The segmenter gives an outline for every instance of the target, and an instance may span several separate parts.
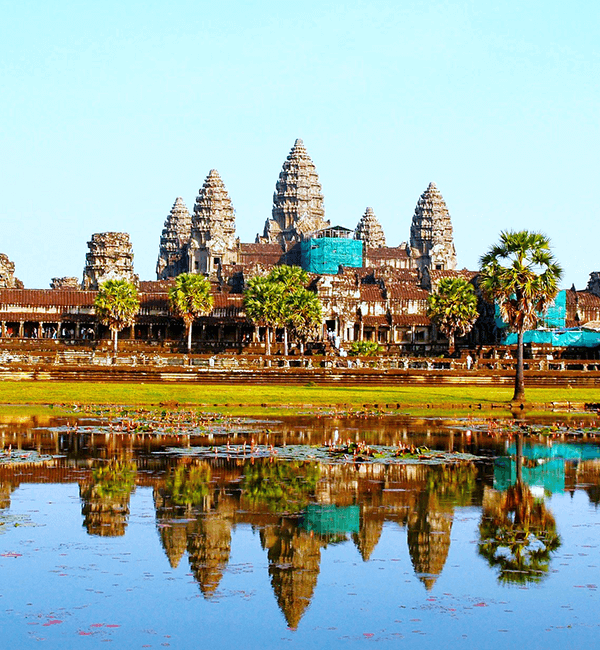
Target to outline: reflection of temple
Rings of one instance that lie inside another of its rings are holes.
[[[212,513],[198,518],[188,530],[187,548],[191,570],[204,596],[208,598],[213,595],[219,585],[229,560],[231,541],[231,519],[221,513]]]
[[[408,519],[408,541],[409,551],[415,572],[425,586],[427,590],[431,590],[444,567],[450,546],[450,537],[453,514],[453,508],[441,509],[436,494],[421,493],[418,498],[415,509],[410,512]]]
[[[169,468],[164,482],[154,487],[154,496],[157,522],[163,547],[172,567],[177,568],[183,555],[187,551],[191,570],[199,585],[204,596],[208,598],[214,594],[221,580],[229,559],[231,540],[231,531],[235,505],[219,486],[213,484],[211,467],[206,461],[189,464],[184,462]]]
[[[14,468],[0,467],[3,502],[8,505],[9,493],[24,481],[32,483],[79,483],[86,528],[92,534],[124,534],[131,490],[137,485],[153,490],[158,533],[170,565],[181,569],[184,555],[203,594],[207,598],[218,591],[229,562],[232,536],[237,526],[251,526],[259,532],[260,543],[267,556],[272,589],[289,627],[297,627],[308,608],[317,588],[322,552],[329,544],[352,540],[364,561],[377,557],[377,545],[385,525],[396,525],[406,531],[409,555],[415,572],[427,589],[432,589],[448,558],[454,510],[465,505],[481,505],[485,484],[490,485],[493,479],[473,466],[377,465],[329,465],[320,467],[317,483],[308,479],[303,483],[303,465],[299,464],[289,476],[296,487],[287,491],[294,498],[290,509],[274,510],[271,503],[280,499],[280,494],[264,488],[261,498],[249,499],[244,492],[244,479],[249,467],[240,461],[220,459],[208,461],[177,460],[149,453],[136,459],[138,470],[131,485],[125,481],[125,490],[119,494],[105,487],[86,462],[75,459],[57,459],[52,466],[37,466]],[[592,501],[600,483],[600,460],[587,460],[565,466],[565,490],[584,484]],[[309,486],[308,506],[295,512],[303,485]],[[284,477],[285,473],[267,471],[256,474],[266,481]]]
[[[10,507],[10,499],[11,495],[15,488],[10,482],[0,482],[0,510],[6,509]]]
[[[125,534],[129,512],[129,494],[121,494],[109,497],[103,496],[96,486],[95,485],[80,486],[80,497],[83,503],[82,510],[84,517],[84,525],[89,535],[110,536],[121,536]]]
[[[122,463],[116,462],[92,470],[91,481],[80,484],[80,497],[82,501],[82,513],[84,517],[84,525],[89,535],[108,536],[124,536],[129,514],[129,502],[132,490],[135,489],[135,480],[133,476],[135,469],[135,465],[131,463]]]
[[[260,536],[262,547],[267,550],[271,583],[278,603],[290,628],[296,629],[311,600],[315,589],[320,568],[320,549],[323,544],[319,537],[298,528],[298,521],[284,517],[277,524],[265,526],[261,531]]]

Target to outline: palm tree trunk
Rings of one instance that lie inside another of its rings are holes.
[[[265,335],[266,347],[266,355],[270,357],[271,351],[270,332],[270,328],[267,324],[266,329]]]
[[[118,331],[119,330],[115,329],[112,331],[113,337],[113,351],[115,356],[117,355],[118,345]]]
[[[187,338],[187,345],[188,355],[191,355],[192,349],[192,331],[193,323],[190,322],[188,325]]]
[[[288,348],[288,332],[287,327],[284,327],[284,337],[283,335],[284,343],[284,356],[288,356],[289,349]]]
[[[523,445],[522,434],[518,433],[516,437],[516,476],[517,482],[520,486],[522,483],[522,472],[523,450]]]
[[[514,395],[512,401],[522,401],[525,399],[524,382],[523,346],[524,340],[524,335],[523,331],[518,331],[517,358],[517,363],[515,379],[515,386]]]
[[[455,349],[455,336],[454,331],[450,331],[448,335],[449,347],[449,354],[450,356],[454,353]]]

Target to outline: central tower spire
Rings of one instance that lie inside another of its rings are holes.
[[[307,152],[301,139],[297,139],[282,167],[273,198],[272,218],[266,221],[263,237],[257,237],[257,242],[278,243],[285,247],[286,242],[299,242],[304,236],[328,226],[329,222],[325,220],[325,214],[322,190],[314,164]]]

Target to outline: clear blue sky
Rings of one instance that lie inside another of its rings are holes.
[[[131,233],[137,274],[153,280],[161,230],[175,197],[182,196],[190,210],[209,169],[218,168],[237,210],[237,232],[243,241],[252,241],[271,211],[272,196],[281,166],[296,138],[302,137],[319,173],[325,197],[326,216],[334,223],[354,227],[367,206],[373,206],[391,246],[407,239],[416,202],[431,180],[436,182],[447,202],[453,221],[459,266],[473,269],[503,228],[539,230],[547,233],[565,270],[564,285],[584,288],[590,271],[600,270],[598,194],[600,143],[600,4],[595,0],[503,0],[329,2],[325,0],[298,2],[104,0],[99,2],[69,0],[0,2],[1,228],[0,252],[7,254],[27,287],[47,287],[52,276],[81,276],[91,233],[115,230]]]

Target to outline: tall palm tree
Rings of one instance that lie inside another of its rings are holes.
[[[137,290],[134,284],[122,279],[110,279],[101,284],[94,301],[95,313],[100,322],[110,328],[114,354],[117,354],[118,338],[118,332],[127,327],[133,325],[140,306]]]
[[[244,306],[247,316],[256,323],[263,323],[266,328],[266,354],[270,356],[271,350],[270,342],[272,329],[281,328],[284,333],[284,354],[288,355],[288,334],[290,329],[295,330],[300,327],[303,320],[309,328],[317,313],[320,321],[320,304],[316,295],[309,291],[305,287],[309,280],[308,274],[298,266],[282,266],[274,267],[267,276],[256,276],[250,280],[244,293]],[[305,294],[309,294],[315,298],[310,298]],[[313,303],[316,299],[318,307]]]
[[[292,293],[289,299],[289,317],[288,324],[295,337],[300,343],[302,354],[304,351],[304,346],[306,342],[315,331],[322,321],[322,310],[320,301],[317,295],[313,292],[303,287]]]
[[[304,290],[305,286],[309,281],[308,273],[300,267],[296,266],[281,265],[273,268],[267,276],[268,281],[274,285],[274,292],[276,299],[273,306],[274,327],[283,329],[284,356],[287,356],[289,351],[289,329],[293,326],[294,314],[292,302],[295,300],[296,295]],[[300,318],[297,314],[296,323],[300,323]],[[295,306],[298,307],[297,300]]]
[[[209,313],[212,309],[215,300],[210,292],[210,282],[203,276],[190,273],[182,273],[176,277],[175,284],[169,291],[169,303],[172,311],[179,317],[183,319],[186,329],[188,355],[192,353],[192,330],[194,320]]]
[[[450,354],[455,350],[455,336],[464,336],[470,331],[478,318],[477,301],[473,285],[463,278],[448,278],[440,279],[436,292],[429,295],[428,300],[428,315],[436,324],[441,331],[448,339]]]
[[[499,243],[492,246],[488,252],[480,258],[480,286],[486,298],[496,303],[503,319],[518,334],[517,365],[513,401],[521,401],[525,399],[523,363],[523,335],[526,330],[534,328],[538,321],[538,314],[542,313],[557,294],[559,282],[562,276],[562,269],[551,252],[549,239],[543,234],[526,231],[501,233]]]
[[[270,329],[274,323],[275,304],[277,301],[277,296],[272,282],[265,276],[255,276],[248,281],[247,286],[244,292],[244,310],[249,319],[258,324],[263,323],[266,329],[266,353],[269,357],[271,353],[270,336]]]

